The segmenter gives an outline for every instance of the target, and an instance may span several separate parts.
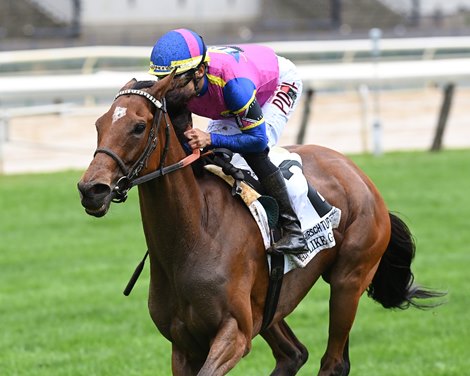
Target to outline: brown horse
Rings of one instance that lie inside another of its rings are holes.
[[[319,278],[323,277],[331,286],[328,344],[320,365],[319,375],[349,375],[348,339],[361,295],[366,291],[386,308],[416,306],[415,298],[436,297],[434,292],[414,286],[410,266],[414,253],[414,244],[405,224],[389,212],[377,189],[364,173],[343,155],[320,146],[297,146],[289,148],[302,156],[306,178],[321,192],[331,204],[342,210],[341,226],[335,231],[336,247],[322,251],[304,268],[292,271],[285,275],[278,306],[271,325],[262,330],[263,312],[268,284],[268,271],[264,246],[258,229],[248,210],[239,199],[232,198],[230,188],[218,178],[197,168],[185,167],[189,161],[166,111],[164,97],[172,82],[173,76],[154,83],[130,81],[117,96],[109,111],[97,120],[98,148],[91,163],[78,185],[82,204],[89,215],[104,216],[113,200],[121,201],[130,187],[139,184],[140,209],[150,260],[149,312],[157,328],[172,344],[172,370],[174,375],[225,375],[250,351],[252,338],[260,333],[272,349],[276,362],[272,375],[295,375],[308,358],[307,349],[300,343],[284,319],[291,313]]]

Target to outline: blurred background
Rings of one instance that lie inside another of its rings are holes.
[[[146,74],[151,48],[158,37],[172,28],[187,27],[196,30],[208,44],[261,43],[268,45],[297,64],[304,80],[303,99],[280,144],[317,143],[347,153],[371,153],[378,155],[390,150],[438,150],[442,148],[465,148],[470,146],[470,132],[465,114],[470,105],[470,0],[219,0],[176,0],[163,2],[154,0],[0,0],[0,173],[11,173],[55,170],[86,167],[95,147],[94,120],[107,110],[115,93],[131,78],[152,79]],[[196,126],[205,127],[205,119],[196,119]]]

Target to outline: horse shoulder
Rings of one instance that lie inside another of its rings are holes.
[[[223,285],[228,297],[232,297],[228,303],[233,306],[250,304],[248,300],[243,302],[238,301],[234,298],[252,299],[251,305],[262,307],[267,289],[267,276],[266,253],[261,235],[258,227],[249,210],[238,196],[233,197],[231,193],[231,187],[217,177],[206,176],[199,181],[207,206],[207,215],[206,232],[207,238],[210,242],[212,255],[208,255],[208,261],[217,272],[227,277],[228,283]],[[245,290],[246,294],[240,294],[241,290]],[[252,291],[253,285],[257,287]]]

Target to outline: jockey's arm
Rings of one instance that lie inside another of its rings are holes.
[[[256,89],[252,81],[244,78],[238,78],[227,82],[224,88],[224,98],[229,112],[234,115],[238,125],[242,133],[233,135],[227,135],[211,133],[211,147],[223,147],[239,153],[255,153],[264,151],[267,146],[267,142],[266,127],[261,107],[255,97]]]

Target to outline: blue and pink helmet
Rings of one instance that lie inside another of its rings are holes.
[[[198,68],[206,59],[206,46],[201,36],[194,32],[188,29],[177,29],[168,32],[161,37],[155,44],[151,53],[149,73],[158,77],[163,77],[169,74],[176,69],[176,75],[181,74]]]

